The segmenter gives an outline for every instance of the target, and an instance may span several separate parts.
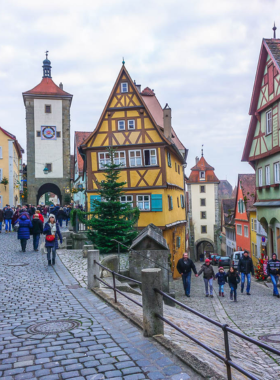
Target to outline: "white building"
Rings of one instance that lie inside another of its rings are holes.
[[[191,169],[191,173],[187,182],[189,196],[190,218],[190,246],[191,254],[194,259],[199,259],[199,254],[204,252],[205,253],[217,252],[217,238],[220,234],[220,229],[218,191],[218,187],[219,181],[214,172],[214,168],[207,163],[202,152],[202,156],[200,159],[196,158],[196,165]]]

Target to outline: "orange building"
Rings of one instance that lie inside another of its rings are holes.
[[[235,217],[236,239],[236,250],[244,250],[251,251],[250,242],[250,218],[249,213],[255,201],[255,174],[239,174],[238,177],[237,191],[236,195],[235,208]]]

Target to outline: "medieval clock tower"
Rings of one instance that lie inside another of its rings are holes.
[[[27,173],[28,195],[28,203],[37,204],[41,196],[47,192],[51,192],[56,194],[63,204],[65,193],[70,191],[70,110],[72,99],[72,95],[64,91],[62,83],[58,86],[53,82],[51,75],[51,64],[46,51],[46,58],[43,62],[43,77],[41,82],[37,86],[30,90],[23,93],[23,98],[26,110],[27,144]]]

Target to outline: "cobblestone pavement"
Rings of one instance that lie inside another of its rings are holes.
[[[48,380],[73,379],[77,380],[122,379],[132,380],[137,379],[200,379],[200,377],[151,339],[143,337],[141,331],[113,309],[94,295],[91,291],[81,287],[57,257],[55,268],[47,266],[46,256],[31,251],[31,241],[28,242],[27,253],[19,253],[19,244],[15,233],[7,234],[1,233],[0,239],[0,380],[22,380],[33,379]],[[61,322],[41,325],[44,321],[57,321]],[[72,328],[71,332],[66,330]]]
[[[240,294],[240,287],[238,291],[238,303],[229,300],[229,286],[225,286],[225,298],[217,297],[218,284],[214,282],[214,298],[205,298],[203,276],[197,278],[192,275],[191,298],[185,298],[181,280],[174,281],[173,285],[176,291],[176,298],[187,305],[216,320],[257,339],[260,335],[271,334],[280,334],[279,319],[279,299],[272,296],[272,290],[262,284],[256,283],[253,279],[252,288],[252,295]],[[256,346],[230,335],[232,359],[261,379],[273,379],[280,378],[280,358],[272,354],[268,355]],[[193,314],[179,309],[164,306],[164,315],[182,328],[192,332],[195,337],[201,340],[210,347],[224,355],[224,344],[222,331],[218,328],[197,317]],[[215,369],[225,376],[225,368],[223,364],[194,343],[166,325],[164,334],[187,351],[198,356],[202,360],[211,364],[215,361]],[[72,251],[62,250],[60,256],[70,272],[79,280],[79,275],[87,283],[86,264],[87,260],[82,258],[81,252],[76,251],[73,256]],[[139,315],[139,308],[125,298],[118,295],[119,302],[125,305],[131,311]],[[243,375],[233,371],[235,379],[244,379]],[[280,349],[280,343],[266,343]],[[131,297],[141,302],[141,298],[130,294]],[[111,290],[103,288],[106,293],[111,294]],[[198,269],[200,264],[196,263]]]

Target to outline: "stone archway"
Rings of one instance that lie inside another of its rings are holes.
[[[214,242],[210,239],[206,238],[200,238],[202,239],[198,239],[195,243],[195,258],[198,262],[199,258],[199,254],[205,250],[206,252],[213,253],[215,252],[215,246]]]
[[[52,183],[47,183],[43,185],[38,189],[37,198],[36,204],[38,204],[39,200],[41,196],[48,192],[51,192],[57,195],[59,199],[60,203],[61,206],[62,204],[62,196],[60,188],[56,185]]]

